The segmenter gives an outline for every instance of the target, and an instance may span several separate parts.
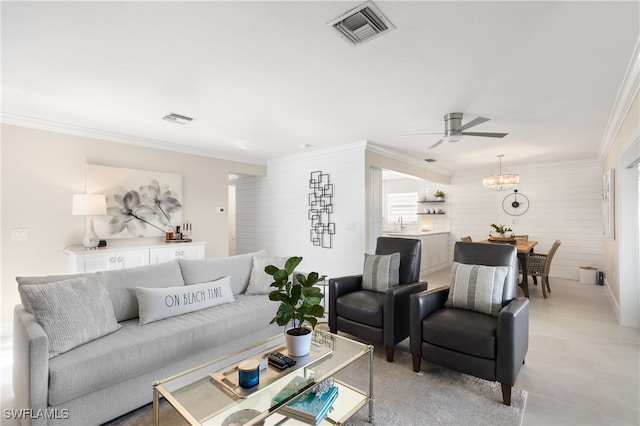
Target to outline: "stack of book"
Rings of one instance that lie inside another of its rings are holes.
[[[320,395],[318,395],[311,390],[296,400],[281,408],[279,412],[284,415],[313,425],[318,425],[327,415],[338,395],[338,389],[334,384],[325,392]]]

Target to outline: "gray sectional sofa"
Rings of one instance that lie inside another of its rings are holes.
[[[135,268],[71,276],[21,277],[17,279],[19,286],[53,283],[73,277],[89,277],[100,280],[108,293],[119,329],[106,335],[50,358],[48,337],[41,325],[24,305],[29,303],[21,293],[23,304],[16,306],[14,313],[14,351],[13,384],[18,408],[31,409],[30,414],[23,419],[23,424],[38,424],[92,425],[106,422],[152,401],[152,381],[167,377],[281,332],[277,325],[268,325],[277,308],[277,304],[268,300],[268,296],[246,294],[252,269],[253,257],[261,253],[250,253],[237,256],[196,260],[176,260],[165,263]],[[236,301],[140,325],[138,319],[138,307],[135,286],[160,288],[195,284],[213,280],[223,276],[230,276],[230,286]]]

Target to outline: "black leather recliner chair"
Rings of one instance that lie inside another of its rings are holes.
[[[329,328],[332,333],[343,331],[372,343],[384,343],[387,361],[393,362],[394,347],[409,336],[409,295],[428,289],[427,282],[419,282],[421,259],[421,241],[416,239],[378,237],[375,254],[382,255],[400,252],[399,285],[383,293],[362,289],[362,274],[329,279]]]
[[[444,307],[449,291],[448,287],[425,291],[411,296],[410,350],[413,360],[413,371],[420,371],[421,359],[461,372],[491,381],[499,381],[502,385],[503,404],[511,406],[511,391],[524,360],[528,347],[529,319],[529,299],[517,297],[518,264],[516,247],[511,245],[456,242],[454,250],[454,260],[460,263],[493,266],[509,266],[502,296],[502,307],[497,317],[469,310]]]

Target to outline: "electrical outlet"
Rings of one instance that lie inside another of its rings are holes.
[[[225,208],[223,207],[218,207],[217,209],[217,213],[220,214],[226,213],[225,212]]]

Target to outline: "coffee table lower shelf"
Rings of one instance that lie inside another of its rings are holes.
[[[373,347],[349,339],[316,329],[314,336],[315,351],[319,354],[326,351],[326,347],[331,349],[328,355],[321,356],[303,368],[286,373],[266,387],[248,396],[243,395],[239,396],[226,390],[209,375],[213,366],[228,368],[238,362],[239,357],[250,358],[265,353],[265,348],[281,348],[283,341],[282,335],[271,338],[166,379],[154,382],[153,425],[160,425],[159,401],[163,397],[182,418],[192,425],[226,425],[235,417],[241,417],[246,413],[255,413],[245,425],[303,425],[308,424],[286,416],[280,410],[281,406],[273,407],[271,402],[276,393],[296,376],[313,377],[317,383],[331,376],[338,389],[338,396],[326,417],[318,424],[325,425],[339,425],[343,423],[368,404],[368,421],[373,422]],[[358,376],[369,382],[363,390],[352,383],[353,379],[335,378],[336,374],[351,367],[359,360],[368,363],[368,377]],[[308,389],[287,401],[292,401],[310,390]],[[184,383],[184,377],[194,377],[195,372],[195,378]]]

